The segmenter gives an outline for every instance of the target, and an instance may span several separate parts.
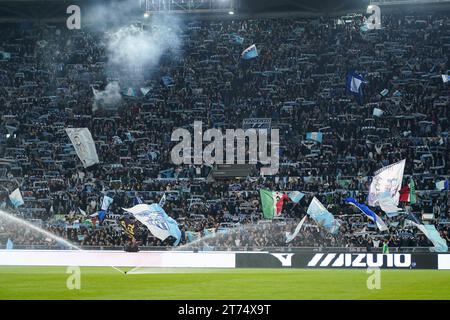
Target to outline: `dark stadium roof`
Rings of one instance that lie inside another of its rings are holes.
[[[237,12],[245,14],[258,14],[288,12],[300,12],[312,14],[328,14],[342,11],[357,10],[362,10],[367,7],[369,0],[270,0],[237,0]],[[77,4],[81,7],[98,3],[112,2],[112,0],[10,0],[0,0],[0,19],[4,20],[43,19],[51,19],[66,16],[66,8],[70,5]],[[139,0],[135,1],[139,4]]]

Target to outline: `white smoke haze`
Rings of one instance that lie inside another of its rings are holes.
[[[118,82],[112,82],[108,83],[104,91],[97,90],[93,88],[94,98],[93,107],[93,111],[95,111],[101,107],[108,108],[115,108],[119,105],[122,100],[120,89]]]
[[[149,25],[140,25],[136,24],[123,26],[107,34],[106,39],[106,52],[108,60],[108,69],[117,70],[119,75],[125,73],[134,75],[137,72],[149,72],[157,66],[163,54],[167,52],[173,52],[180,47],[181,43],[179,35],[180,31],[178,18],[171,16],[157,15],[150,18]]]
[[[85,10],[86,28],[99,35],[98,41],[103,46],[106,59],[105,72],[107,77],[118,79],[123,88],[132,87],[137,88],[144,84],[145,80],[158,68],[162,56],[167,53],[175,58],[181,45],[182,23],[180,17],[167,13],[152,14],[147,18],[143,18],[144,8],[140,7],[140,0],[125,0],[123,1],[107,1],[103,4],[96,4]],[[100,107],[115,107],[121,102],[119,85],[110,83],[103,92],[97,92],[93,105],[94,111]]]

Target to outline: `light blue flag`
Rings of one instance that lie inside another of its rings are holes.
[[[200,236],[199,232],[187,231],[185,233],[187,239],[187,243],[188,241],[189,243],[197,240],[201,237]]]
[[[297,191],[293,191],[289,193],[288,192],[288,197],[295,203],[299,203],[301,200],[305,195],[304,193]]]
[[[242,59],[247,60],[249,60],[258,57],[258,51],[256,47],[257,46],[253,44],[253,45],[249,47],[242,52]]]
[[[446,83],[450,81],[450,75],[442,75],[443,83]]]
[[[136,90],[135,89],[130,87],[131,88],[129,88],[125,90],[124,90],[122,94],[125,96],[133,97],[137,97],[137,95],[138,95]]]
[[[308,140],[312,140],[316,141],[322,144],[323,134],[322,132],[308,132],[306,135],[306,139]]]
[[[231,37],[231,39],[234,43],[242,45],[244,42],[244,38],[239,36],[240,35],[234,34],[232,34]]]
[[[181,239],[181,232],[178,226],[178,224],[173,218],[169,217],[163,209],[159,204],[153,204],[149,205],[145,204],[139,204],[129,209],[123,209],[126,211],[134,215],[136,219],[145,225],[154,236],[161,240],[165,240],[167,237],[171,236],[176,239],[174,246],[178,245]]]
[[[308,207],[307,213],[312,219],[316,221],[317,224],[325,229],[329,232],[333,234],[337,234],[339,230],[340,224],[333,216],[323,205],[315,196]]]
[[[413,223],[416,227],[418,227],[433,244],[434,248],[433,247],[434,252],[448,252],[448,246],[445,239],[442,238],[439,233],[436,229],[434,225],[430,224],[425,225]]]
[[[13,250],[13,244],[12,240],[8,238],[6,246],[6,250]]]
[[[23,199],[20,191],[19,188],[16,188],[9,196],[9,198],[13,206],[16,208],[24,204],[24,200]]]
[[[175,172],[173,168],[171,168],[169,169],[163,170],[159,172],[160,177],[163,178],[174,178],[174,174]]]

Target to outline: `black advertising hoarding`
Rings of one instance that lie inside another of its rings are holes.
[[[396,253],[392,254],[370,253],[236,253],[236,268],[338,268],[363,268],[404,269],[438,269],[438,255],[433,253]]]

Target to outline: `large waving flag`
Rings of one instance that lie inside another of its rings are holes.
[[[282,192],[277,192],[264,189],[260,189],[260,195],[263,213],[263,217],[266,219],[272,219],[276,216],[280,216],[282,211],[284,200],[290,199],[287,195]]]
[[[292,241],[298,234],[302,227],[305,221],[306,221],[307,215],[305,215],[299,223],[296,228],[294,232],[295,233],[289,234],[291,233],[286,233],[286,243],[288,243]]]
[[[357,98],[358,103],[361,105],[363,104],[363,97],[362,86],[365,82],[363,76],[354,72],[351,72],[347,74],[346,79],[346,86],[347,92],[353,95]]]
[[[401,209],[400,209],[396,203],[394,198],[388,193],[390,192],[385,191],[379,195],[378,202],[381,209],[387,214],[391,217],[396,215],[389,215],[403,210]]]
[[[420,224],[413,222],[413,226],[414,225],[425,234],[426,237],[433,243],[435,252],[447,252],[448,250],[448,246],[445,239],[442,238],[439,233],[436,229],[434,225],[430,225],[430,224],[426,225]]]
[[[157,204],[153,204],[149,205],[145,204],[139,204],[129,209],[123,209],[126,211],[134,215],[136,219],[145,225],[154,236],[161,240],[165,240],[167,237],[171,236],[176,239],[174,246],[178,245],[181,239],[181,232],[176,221],[172,218],[168,216],[161,206]]]
[[[309,206],[307,210],[307,214],[314,220],[315,220],[318,225],[326,229],[329,233],[336,234],[339,230],[340,224],[333,216],[323,205],[315,196]]]
[[[354,198],[350,197],[349,197],[344,200],[345,201],[350,204],[357,208],[363,213],[371,220],[376,223],[376,224],[380,231],[384,231],[388,230],[388,228],[382,219],[379,217],[371,210],[364,204],[357,202]]]
[[[380,195],[385,192],[393,199],[393,203],[397,206],[399,202],[399,198],[400,196],[399,191],[401,187],[403,176],[406,160],[403,160],[398,162],[382,168],[380,170],[376,171],[369,189],[368,202],[369,205],[374,207],[380,205],[379,202]]]
[[[13,206],[16,208],[24,204],[24,201],[19,188],[16,188],[9,196],[9,198]]]
[[[258,51],[255,44],[253,44],[253,45],[249,47],[243,51],[241,57],[245,60],[249,60],[258,57]]]
[[[78,156],[83,164],[84,168],[91,166],[99,162],[99,160],[93,139],[91,134],[88,128],[67,128],[66,131],[73,145]]]

